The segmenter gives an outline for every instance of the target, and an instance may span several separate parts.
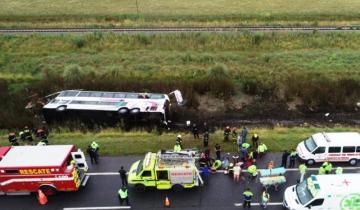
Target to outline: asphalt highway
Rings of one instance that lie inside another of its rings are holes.
[[[125,209],[130,207],[121,207],[117,196],[117,192],[121,185],[121,181],[117,172],[122,164],[127,170],[133,162],[144,157],[138,156],[128,156],[124,157],[101,157],[99,165],[90,165],[89,175],[91,175],[90,179],[85,187],[76,192],[62,192],[48,198],[49,201],[47,205],[41,206],[37,201],[35,194],[30,195],[14,196],[0,196],[0,210],[70,210],[93,209]],[[164,200],[166,195],[171,200],[171,209],[186,210],[227,210],[242,209],[242,195],[244,188],[249,187],[255,195],[253,201],[254,205],[251,209],[255,210],[262,209],[258,204],[262,187],[260,183],[246,181],[247,173],[243,173],[241,183],[234,183],[230,177],[221,173],[211,175],[204,186],[180,192],[152,190],[147,190],[144,192],[137,192],[130,188],[129,193],[129,197],[132,209],[148,210],[163,209]],[[271,205],[266,209],[275,210],[282,209],[282,201],[283,193],[286,187],[295,184],[299,177],[299,173],[296,168],[286,172],[287,183],[278,190],[270,189],[270,193],[271,197],[270,201]],[[266,155],[263,160],[258,161],[259,168],[264,168],[266,164],[270,159],[275,161],[275,166],[280,165],[281,153],[272,153]],[[353,168],[344,169],[344,173],[360,173],[360,168]],[[307,175],[316,174],[318,170],[314,169],[308,171]],[[345,164],[340,164],[344,167],[350,167]]]

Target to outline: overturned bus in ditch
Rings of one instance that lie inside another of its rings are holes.
[[[121,119],[138,121],[142,120],[149,121],[167,123],[171,104],[169,95],[174,95],[178,105],[182,105],[184,101],[181,93],[178,89],[169,94],[155,93],[114,92],[97,91],[65,90],[48,96],[47,95],[48,101],[43,107],[43,112],[45,119],[48,123],[54,122],[58,122],[75,119],[88,122],[99,123],[99,122],[113,124],[120,122]]]

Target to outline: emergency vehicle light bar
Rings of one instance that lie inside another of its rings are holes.
[[[322,132],[322,133],[324,137],[327,142],[330,142],[330,139],[325,132]]]

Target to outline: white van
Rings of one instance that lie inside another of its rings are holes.
[[[335,174],[330,174],[328,175],[313,175],[299,184],[288,187],[285,191],[284,194],[283,206],[291,210],[306,210],[310,209],[315,210],[356,210],[360,209],[360,174],[343,174],[339,175]]]
[[[327,161],[332,162],[348,162],[352,165],[356,165],[358,160],[360,159],[360,134],[356,132],[346,132],[328,133],[322,132],[324,133],[316,133],[306,140],[299,143],[296,150],[300,159],[304,161],[310,166],[316,162],[323,162]]]

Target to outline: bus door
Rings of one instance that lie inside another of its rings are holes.
[[[156,170],[157,182],[156,180],[157,184],[156,182],[157,189],[170,189],[171,187],[171,185],[169,177],[169,172],[166,170],[158,170],[157,172]]]

